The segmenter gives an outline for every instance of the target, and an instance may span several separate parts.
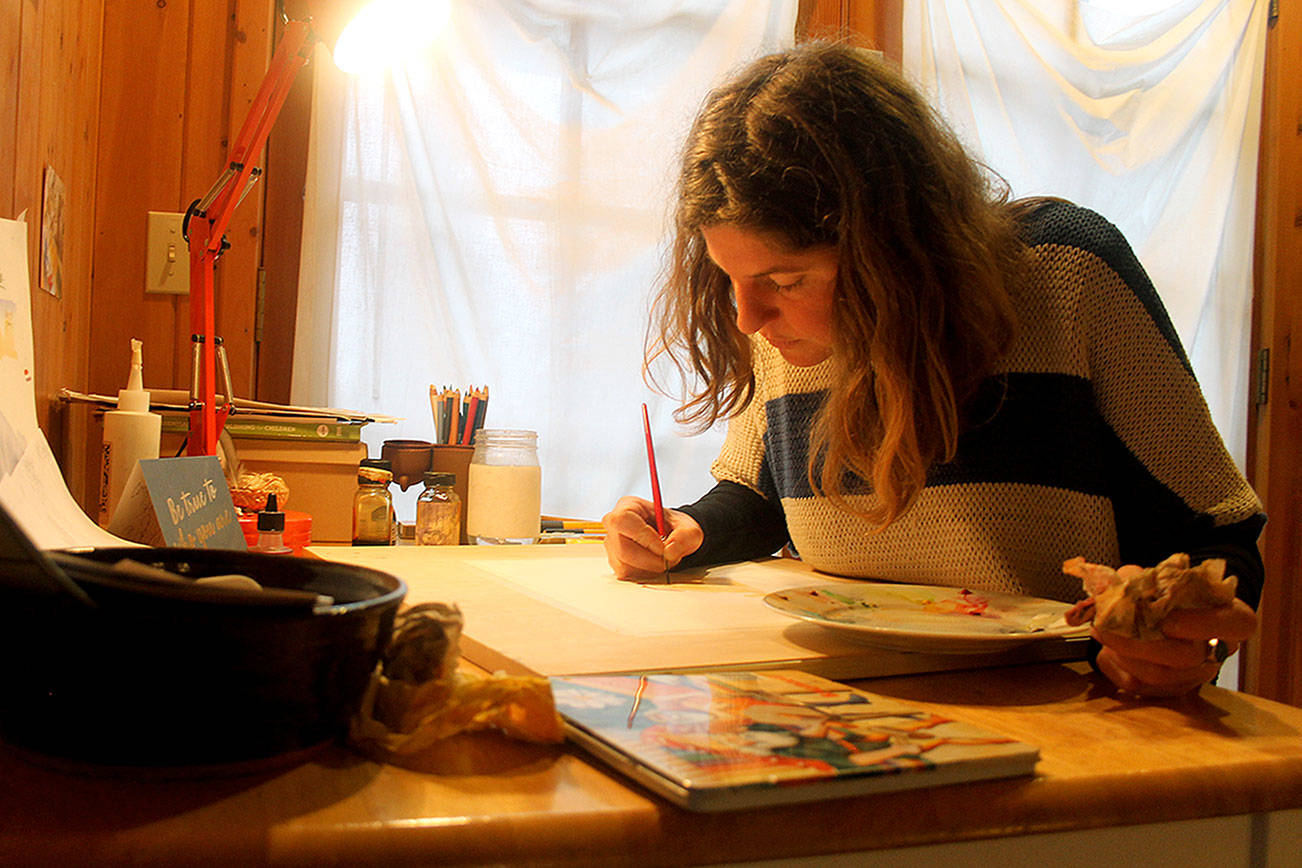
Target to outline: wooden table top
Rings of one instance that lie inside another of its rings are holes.
[[[676,807],[589,761],[576,747],[526,745],[489,732],[459,737],[422,757],[419,771],[376,764],[337,744],[258,772],[208,778],[120,777],[69,771],[0,747],[0,864],[138,863],[443,864],[526,861],[553,864],[693,863],[786,857],[1302,808],[1302,709],[1213,687],[1179,700],[1145,701],[1119,694],[1084,664],[1043,662],[976,670],[895,676],[852,682],[861,688],[996,730],[1041,748],[1035,776],[737,812],[699,815]],[[413,588],[408,600],[437,599],[441,581],[435,576]]]
[[[0,750],[0,863],[147,862],[174,864],[197,862],[444,864],[523,861],[622,864],[758,859],[1300,808],[1302,798],[1302,710],[1214,687],[1180,700],[1140,701],[1118,695],[1081,663],[1024,665],[986,671],[917,675],[858,682],[858,686],[996,729],[1040,746],[1042,755],[1035,777],[866,796],[820,803],[718,814],[695,814],[676,807],[604,771],[573,748],[526,745],[491,734],[461,737],[424,759],[425,772],[378,765],[334,745],[282,770],[234,777],[187,780],[116,779],[50,769]]]

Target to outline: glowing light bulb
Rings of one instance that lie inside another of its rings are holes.
[[[410,58],[439,36],[447,25],[450,14],[450,0],[375,0],[357,14],[344,29],[337,40],[333,55],[334,62],[343,72],[356,73],[384,68]]]

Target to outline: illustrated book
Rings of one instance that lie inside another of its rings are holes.
[[[701,811],[730,810],[1033,774],[1038,748],[970,724],[795,670],[690,674],[590,675],[551,678],[553,693],[570,738],[610,766],[685,808]]]

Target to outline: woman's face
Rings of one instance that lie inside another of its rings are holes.
[[[831,355],[833,347],[833,310],[837,272],[837,250],[829,245],[791,251],[773,235],[725,223],[703,228],[702,232],[710,258],[730,279],[737,312],[737,326],[746,335],[758,333],[792,365],[809,366],[822,362]]]

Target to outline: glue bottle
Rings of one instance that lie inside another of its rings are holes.
[[[274,554],[290,554],[293,550],[284,544],[283,535],[285,524],[285,514],[278,509],[277,495],[273,492],[268,495],[265,508],[257,513],[257,523],[258,537],[255,545],[250,547],[250,551]]]
[[[142,341],[132,338],[131,343],[131,367],[126,387],[118,392],[117,409],[104,412],[103,425],[99,522],[104,526],[108,525],[133,469],[139,460],[159,458],[162,416],[149,412],[150,394],[143,386]]]

